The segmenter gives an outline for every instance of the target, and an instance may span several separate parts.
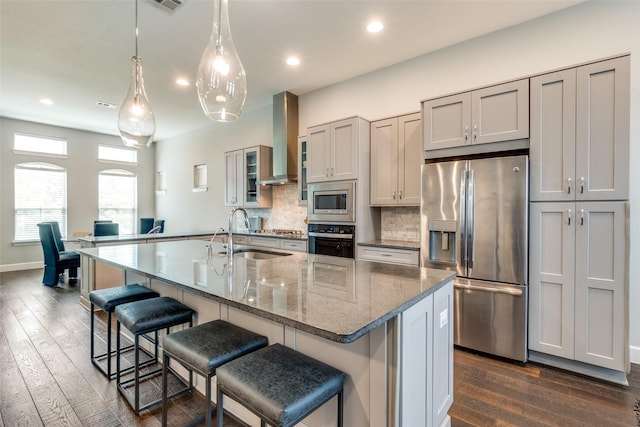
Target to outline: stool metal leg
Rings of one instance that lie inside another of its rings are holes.
[[[223,415],[224,411],[223,406],[223,394],[221,389],[219,385],[217,388],[217,409],[218,427],[223,427]]]
[[[162,417],[162,427],[167,427],[168,411],[168,404],[169,404],[167,396],[168,380],[168,371],[169,357],[164,353],[163,360],[163,372],[162,374],[163,378],[162,385],[162,404],[163,408]]]
[[[94,323],[95,317],[94,310],[95,308],[93,303],[91,303],[90,312],[91,312],[90,316],[91,320],[90,329],[90,353],[91,359],[93,362],[94,358],[94,328]]]
[[[139,396],[140,391],[139,388],[139,335],[135,333],[134,338],[134,343],[135,347],[134,350],[135,354],[134,359],[134,379],[135,377],[134,390],[135,412],[137,416],[140,410],[139,406]]]
[[[205,407],[206,415],[205,413],[206,421],[206,425],[207,427],[211,427],[212,425],[211,401],[211,377],[207,376],[205,376],[207,382],[206,387],[206,402]]]
[[[337,397],[338,401],[338,427],[343,427],[343,389],[341,389],[338,393]]]

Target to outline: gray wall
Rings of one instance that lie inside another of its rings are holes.
[[[155,211],[154,206],[155,201],[154,188],[155,148],[138,151],[138,166],[97,162],[98,144],[124,147],[119,137],[4,118],[0,119],[0,271],[30,268],[42,264],[43,257],[41,243],[13,245],[12,241],[14,236],[14,198],[13,177],[15,164],[27,162],[44,162],[58,165],[67,169],[67,200],[68,216],[67,230],[70,237],[74,232],[92,231],[93,220],[98,217],[98,173],[103,170],[116,168],[132,171],[138,175],[138,216],[154,216]],[[68,158],[63,158],[17,154],[13,153],[13,138],[15,132],[62,138],[66,138],[68,142]]]
[[[345,117],[356,115],[372,120],[419,110],[420,100],[483,86],[624,53],[631,53],[631,159],[640,159],[640,37],[638,31],[640,23],[640,1],[589,1],[565,10],[384,69],[300,96],[300,133],[304,134],[307,127]],[[223,207],[223,187],[224,175],[222,156],[224,151],[262,143],[271,144],[271,110],[267,107],[265,111],[244,115],[237,123],[216,125],[158,144],[157,167],[169,170],[180,177],[169,176],[170,185],[179,186],[157,200],[158,214],[171,220],[171,224],[179,218],[186,229],[203,229],[225,224],[228,209]],[[640,259],[640,209],[634,208],[640,200],[640,168],[631,167],[630,186],[631,217],[630,222],[630,260]],[[207,162],[209,166],[209,191],[205,194],[190,194],[193,162]],[[632,360],[640,362],[640,310],[630,310],[630,338]],[[630,262],[630,301],[640,301],[640,264]]]

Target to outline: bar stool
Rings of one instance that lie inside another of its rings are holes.
[[[154,343],[157,357],[158,331],[165,329],[168,335],[171,327],[184,324],[192,326],[194,310],[183,304],[169,297],[157,297],[119,305],[114,309],[117,321],[116,328],[117,347],[116,362],[116,377],[118,389],[127,400],[138,416],[141,411],[161,402],[161,398],[141,405],[140,398],[140,382],[162,374],[162,368],[156,369],[141,376],[140,371],[139,350],[140,352],[139,340],[140,336],[149,339],[145,335],[153,332],[155,336]],[[121,382],[121,360],[120,333],[121,325],[134,334],[134,363],[133,367],[134,378]],[[190,389],[192,385],[192,376],[190,372],[188,386],[173,393],[170,397],[176,396]],[[126,390],[133,383],[134,393],[133,400]]]
[[[303,354],[279,344],[275,344],[245,355],[223,365],[217,369],[217,390],[218,426],[223,427],[223,395],[227,395],[248,409],[260,418],[262,427],[268,422],[271,426],[288,427],[295,425],[336,395],[338,400],[338,426],[343,427],[343,389],[345,373]]]
[[[262,336],[222,320],[215,320],[167,335],[163,338],[163,384],[162,389],[163,403],[162,426],[167,426],[168,414],[167,383],[167,376],[170,360],[175,360],[191,372],[195,372],[206,379],[206,402],[204,415],[193,421],[190,425],[201,422],[204,418],[208,427],[212,426],[211,389],[211,379],[215,374],[218,367],[232,360],[268,345],[268,337]]]
[[[112,350],[111,332],[112,314],[118,305],[160,296],[157,292],[137,284],[126,285],[110,288],[91,291],[89,294],[91,305],[91,327],[90,325],[91,336],[90,341],[91,347],[90,351],[92,363],[110,380],[115,377],[115,373],[112,373],[111,366],[111,357],[116,354],[116,350]],[[94,345],[95,337],[95,306],[107,313],[107,348],[106,352],[99,355],[95,355],[95,349]],[[107,366],[106,370],[99,362],[107,358]],[[121,349],[127,351],[133,348],[133,345]]]

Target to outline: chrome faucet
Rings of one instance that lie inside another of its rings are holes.
[[[233,221],[235,213],[239,211],[243,214],[246,228],[250,228],[250,224],[248,215],[245,209],[238,207],[236,207],[230,212],[229,217],[228,237],[227,246],[227,253],[232,256],[234,251],[233,244],[233,236],[232,231],[233,225]]]

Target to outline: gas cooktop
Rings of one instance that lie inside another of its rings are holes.
[[[257,234],[272,235],[288,237],[303,237],[303,232],[300,230],[273,229],[272,229],[264,229],[260,230],[257,230],[253,233]]]

